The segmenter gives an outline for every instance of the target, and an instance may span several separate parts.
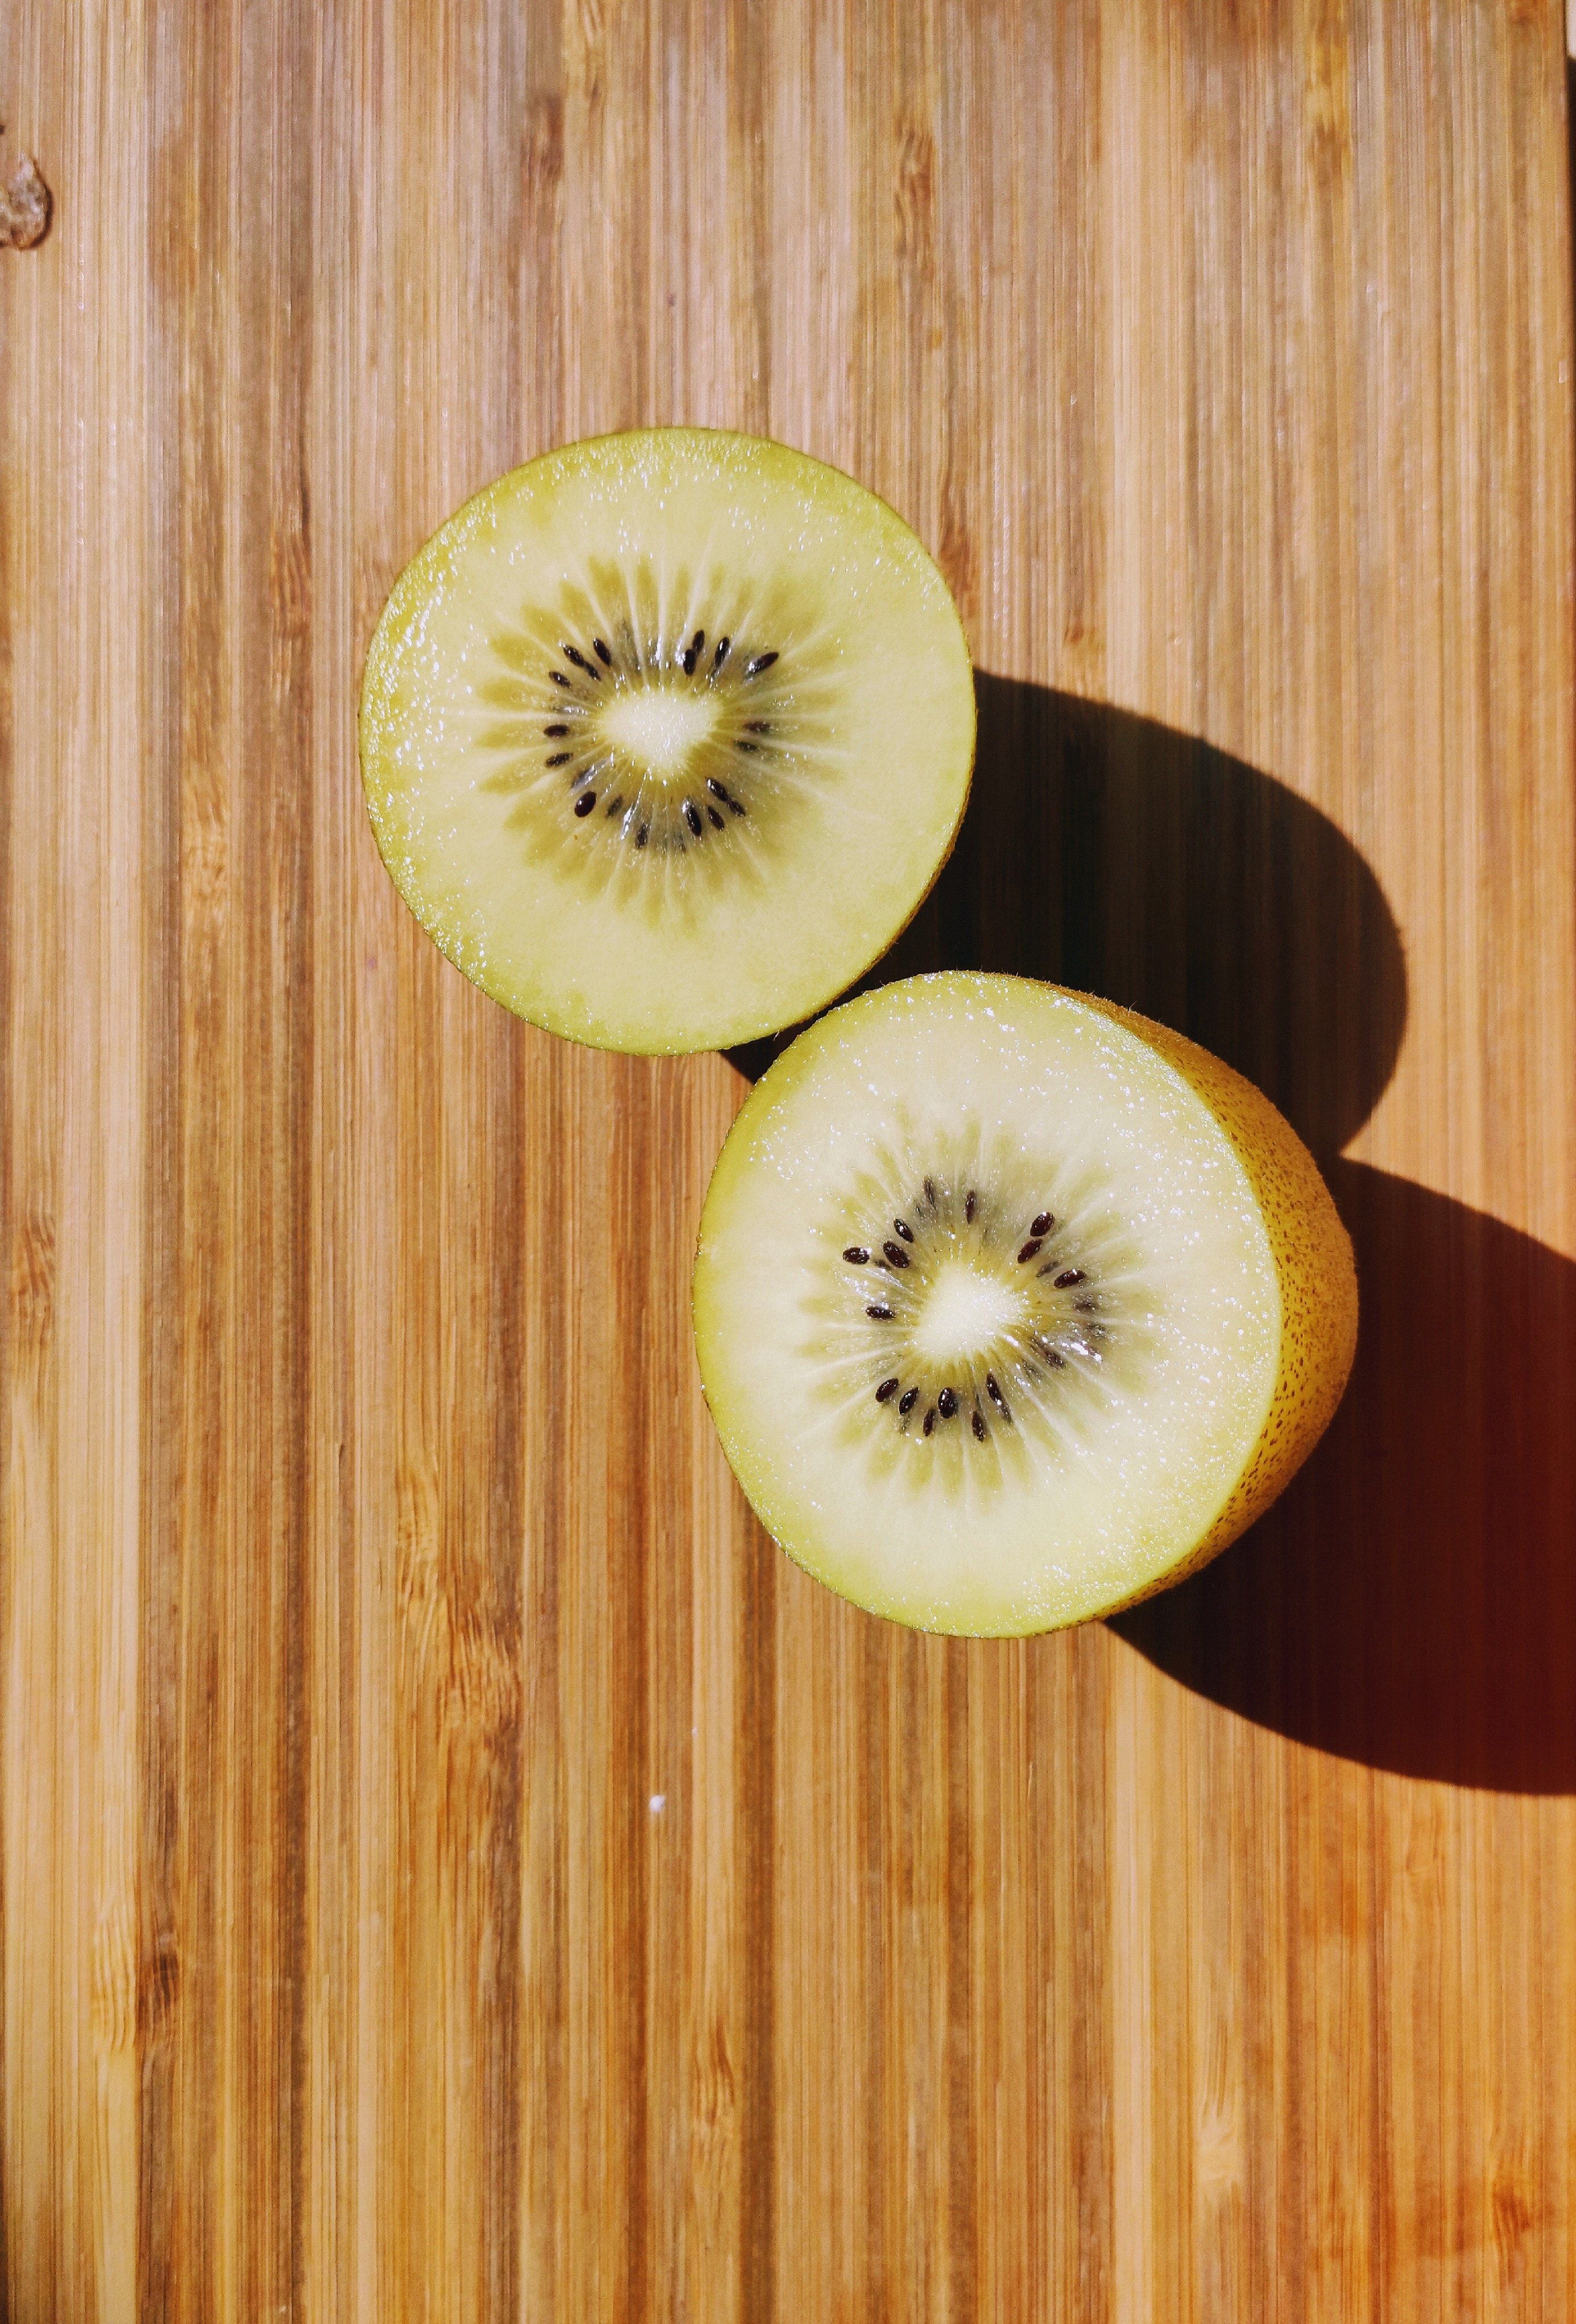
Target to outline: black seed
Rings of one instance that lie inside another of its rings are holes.
[[[927,1437],[932,1434],[934,1427],[936,1417],[936,1409],[932,1407],[926,1411],[923,1425],[923,1434]]]
[[[558,739],[568,735],[571,729],[567,723],[559,722],[547,725],[544,729],[544,735],[550,739]]]
[[[649,825],[643,823],[639,827],[636,834],[635,844],[637,849],[644,849],[647,844],[649,835]]]
[[[698,658],[704,648],[706,634],[703,629],[698,629],[691,641],[690,651]]]
[[[550,769],[557,768],[570,761],[575,754],[566,751],[548,755],[544,764]]]
[[[975,1217],[977,1204],[977,1196],[975,1191],[971,1190],[966,1194],[965,1210],[966,1222],[972,1222]]]
[[[932,1180],[927,1177],[923,1183],[923,1194],[925,1201],[932,1209],[935,1208],[937,1202],[936,1190]]]
[[[895,1268],[906,1268],[910,1264],[909,1258],[900,1245],[889,1240],[882,1245],[883,1253],[889,1264]]]
[[[856,1245],[846,1248],[842,1254],[844,1259],[850,1264],[858,1266],[867,1265],[870,1254],[867,1248]]]
[[[697,661],[696,650],[692,647],[684,650],[681,657],[681,666],[686,675],[693,676]]]
[[[1053,1287],[1060,1289],[1071,1287],[1087,1280],[1083,1270],[1073,1268],[1062,1271],[1055,1277]]]
[[[1060,1350],[1048,1346],[1043,1351],[1045,1361],[1052,1369],[1061,1369],[1065,1367],[1066,1359]]]
[[[913,1243],[914,1237],[912,1230],[903,1219],[895,1218],[893,1222],[895,1231],[905,1242]]]
[[[761,747],[758,742],[740,739],[737,746],[741,753],[751,754],[757,753]]]
[[[893,1310],[882,1305],[871,1305],[867,1306],[866,1313],[872,1320],[893,1320]]]
[[[694,835],[700,835],[703,830],[702,819],[698,809],[692,801],[685,800],[683,809],[684,819]]]
[[[770,722],[764,720],[753,720],[746,722],[744,732],[754,734],[765,734],[771,732]]]
[[[976,1438],[982,1443],[986,1441],[987,1432],[983,1415],[977,1408],[971,1414],[971,1425]]]
[[[601,638],[598,637],[593,641],[596,653],[604,665],[611,666],[612,657],[608,647]]]
[[[992,1401],[999,1407],[1003,1406],[1004,1399],[994,1373],[987,1372],[986,1381],[987,1391]]]
[[[899,1379],[895,1375],[886,1379],[879,1385],[875,1392],[876,1402],[885,1403],[897,1391],[900,1385]]]
[[[1017,1254],[1017,1259],[1020,1264],[1027,1262],[1036,1257],[1043,1247],[1042,1240],[1032,1236],[1020,1249]]]
[[[709,818],[714,827],[719,830],[724,828],[724,818],[716,807],[709,806],[707,810]]]
[[[714,672],[720,669],[730,650],[731,639],[725,634],[719,641],[715,652],[713,666]]]
[[[575,806],[576,817],[583,817],[590,813],[596,805],[596,793],[589,790],[579,798]]]
[[[918,1398],[919,1391],[917,1388],[912,1388],[905,1391],[900,1399],[898,1408],[900,1413],[905,1415],[911,1410]]]
[[[1032,1223],[1030,1231],[1033,1236],[1042,1238],[1049,1233],[1054,1223],[1053,1214],[1047,1211],[1036,1215]]]
[[[601,672],[572,644],[565,643],[562,650],[566,657],[575,667],[599,680]]]
[[[708,777],[708,788],[735,815],[742,817],[746,813],[746,809],[726,788],[715,777]]]
[[[752,678],[773,666],[780,659],[776,650],[755,657],[747,663],[746,672],[746,678]]]
[[[949,1419],[954,1416],[958,1408],[958,1398],[955,1392],[950,1387],[942,1388],[938,1397],[938,1407],[943,1418]]]
[[[617,796],[607,803],[605,811],[607,817],[611,818],[616,816],[622,809],[625,803],[621,796]]]
[[[569,676],[563,672],[554,669],[549,673],[552,679],[562,687],[569,688],[572,687],[572,682]]]

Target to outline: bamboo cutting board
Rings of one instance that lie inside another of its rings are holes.
[[[165,2319],[1566,2319],[1576,2311],[1576,905],[1571,269],[1562,29],[1553,0],[1080,0],[505,4],[506,0],[16,3],[0,14],[0,157],[36,152],[58,205],[48,241],[0,257],[0,710],[4,1218],[0,2218],[14,2324]],[[687,1267],[706,1176],[757,1056],[644,1063],[575,1051],[507,1019],[445,966],[398,906],[362,818],[352,725],[360,655],[395,571],[461,497],[519,457],[583,432],[679,419],[766,431],[844,466],[904,511],[947,568],[983,676],[978,794],[958,856],[897,963],[974,962],[1061,975],[1168,1016],[1255,1073],[1315,1144],[1358,1240],[1366,1305],[1360,1370],[1337,1428],[1280,1509],[1206,1577],[1115,1626],[1012,1646],[913,1638],[845,1608],[787,1564],[751,1525],[709,1433],[689,1349]]]

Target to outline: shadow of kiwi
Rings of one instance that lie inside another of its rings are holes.
[[[1340,1157],[1387,1084],[1405,1026],[1407,982],[1399,933],[1373,872],[1331,822],[1281,784],[1209,745],[1122,711],[982,673],[975,790],[954,854],[916,918],[860,989],[940,967],[984,967],[1042,977],[1116,999],[1184,1032],[1236,1065],[1271,1094],[1319,1157],[1356,1243],[1364,1308],[1357,1370],[1336,1423],[1280,1503],[1205,1572],[1113,1622],[1133,1646],[1194,1691],[1293,1738],[1397,1773],[1527,1793],[1576,1791],[1576,1266],[1531,1239],[1424,1189]],[[732,1055],[753,1078],[791,1035]]]

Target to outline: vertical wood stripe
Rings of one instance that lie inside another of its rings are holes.
[[[983,2319],[1117,2324],[1566,2319],[1576,2308],[1576,838],[1572,781],[1572,322],[1563,24],[1554,0],[839,5],[839,0],[452,0],[19,5],[0,14],[0,168],[36,152],[57,204],[44,244],[0,256],[0,2268],[16,2319]],[[1181,1023],[1256,1074],[1313,1141],[1358,1239],[1366,1313],[1358,1379],[1330,1440],[1280,1508],[1210,1575],[1112,1627],[1001,1646],[915,1638],[854,1613],[777,1556],[732,1488],[700,1402],[688,1333],[688,1262],[708,1173],[756,1058],[625,1061],[560,1046],[484,1002],[414,930],[370,845],[353,751],[359,659],[394,574],[462,497],[521,456],[583,433],[675,420],[766,431],[850,469],[913,520],[949,573],[983,678],[977,797],[955,862],[890,966],[972,961],[1079,981]]]

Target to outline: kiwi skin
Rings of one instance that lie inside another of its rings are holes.
[[[1225,1062],[1171,1028],[1116,1003],[1065,987],[1050,986],[1121,1025],[1170,1064],[1214,1117],[1242,1164],[1260,1211],[1276,1273],[1281,1308],[1281,1341],[1275,1388],[1259,1434],[1228,1498],[1193,1549],[1138,1589],[1080,1618],[1104,1620],[1190,1578],[1237,1539],[1277,1498],[1323,1434],[1341,1400],[1355,1358],[1358,1309],[1358,1277],[1351,1241],[1312,1154],[1267,1096]],[[699,1339],[702,1326],[695,1306],[699,1276],[692,1279],[692,1319]]]
[[[1110,1001],[1082,993],[1076,997],[1138,1036],[1172,1065],[1212,1113],[1241,1161],[1259,1205],[1275,1266],[1282,1306],[1280,1357],[1275,1390],[1260,1434],[1244,1470],[1208,1532],[1182,1561],[1125,1600],[1104,1609],[1103,1619],[1174,1585],[1201,1570],[1245,1532],[1281,1493],[1323,1434],[1341,1401],[1356,1355],[1359,1290],[1352,1243],[1313,1157],[1282,1114],[1256,1086],[1215,1055],[1166,1027]]]

